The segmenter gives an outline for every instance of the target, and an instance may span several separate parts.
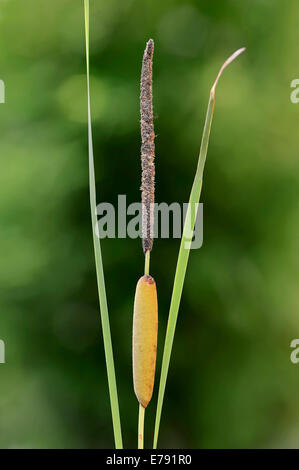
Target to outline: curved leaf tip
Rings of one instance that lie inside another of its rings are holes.
[[[232,62],[242,53],[247,49],[244,47],[242,48],[241,48],[236,51],[224,62],[219,71],[215,81],[211,89],[211,94],[215,96],[215,90],[219,80],[223,72],[228,65]]]

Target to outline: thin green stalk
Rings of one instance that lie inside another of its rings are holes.
[[[116,449],[122,449],[122,439],[117,390],[113,354],[110,328],[104,276],[100,242],[95,230],[97,221],[96,216],[96,193],[92,136],[91,114],[90,103],[89,63],[89,0],[84,0],[85,25],[86,47],[87,92],[88,106],[88,141],[89,163],[89,177],[90,199],[93,239],[98,289],[103,335],[105,355],[108,379],[109,391],[113,425],[115,444]]]
[[[150,250],[146,251],[145,256],[145,268],[144,273],[145,275],[149,275],[150,259],[150,251],[148,251]]]
[[[197,213],[197,205],[199,202],[202,185],[202,180],[208,147],[210,133],[215,102],[215,92],[216,86],[221,75],[226,66],[234,60],[238,55],[244,51],[244,48],[237,51],[223,64],[211,89],[201,144],[197,168],[190,196],[179,252],[173,288],[166,334],[164,348],[162,363],[156,415],[153,448],[157,449],[157,443],[164,396],[171,354],[176,326],[182,291],[185,277],[190,250],[190,244],[191,240]]]
[[[143,449],[144,447],[144,426],[145,408],[140,404],[139,403],[139,408],[138,427],[138,449]]]

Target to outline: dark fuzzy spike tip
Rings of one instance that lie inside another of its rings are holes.
[[[154,209],[155,172],[155,162],[154,164],[155,155],[153,114],[152,93],[152,66],[154,47],[154,42],[151,38],[147,43],[144,53],[142,65],[140,88],[140,103],[141,125],[141,138],[142,142],[141,149],[142,177],[141,192],[142,190],[142,232],[143,248],[144,252],[152,250],[153,241]]]

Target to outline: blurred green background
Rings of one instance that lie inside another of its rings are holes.
[[[156,198],[158,202],[187,202],[196,166],[209,89],[223,60],[241,45],[248,49],[225,73],[218,87],[215,114],[201,200],[204,204],[204,247],[191,253],[180,310],[160,430],[160,448],[297,447],[299,443],[299,367],[290,362],[290,341],[299,336],[298,248],[299,210],[298,105],[290,103],[291,81],[299,77],[298,56],[299,3],[295,0],[160,1],[90,0],[91,90],[98,201],[117,202],[117,194],[127,194],[128,203],[140,200],[139,76],[144,45],[151,36],[155,41],[154,74],[154,97],[156,141]],[[114,447],[100,322],[90,220],[88,185],[87,128],[83,1],[63,0],[42,1],[0,0],[0,77],[6,84],[6,103],[0,105],[1,198],[0,337],[6,343],[6,364],[0,364],[0,448],[73,448]],[[132,387],[131,354],[132,307],[136,282],[143,269],[143,255],[139,239],[103,240],[102,246],[125,447],[136,447],[138,406]],[[150,268],[159,288],[159,332],[158,379],[179,240],[155,240]],[[151,446],[158,380],[146,416],[146,446]]]

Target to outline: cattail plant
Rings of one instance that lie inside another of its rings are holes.
[[[133,374],[134,390],[139,403],[138,436],[138,448],[144,448],[144,419],[145,409],[151,399],[154,383],[157,345],[158,313],[156,285],[154,279],[149,275],[150,255],[153,244],[154,204],[155,174],[155,155],[152,92],[152,66],[154,43],[151,38],[146,45],[143,58],[140,85],[141,147],[142,181],[141,185],[142,197],[142,244],[145,257],[145,264],[144,275],[138,281],[135,294],[133,324]]]
[[[141,127],[142,199],[142,242],[145,259],[144,275],[138,281],[135,294],[133,326],[133,378],[135,394],[139,402],[138,435],[138,448],[144,448],[144,421],[145,409],[151,400],[154,384],[157,344],[158,314],[156,284],[153,278],[149,273],[150,255],[153,246],[154,222],[155,156],[152,92],[152,66],[154,43],[151,38],[147,43],[143,58],[141,75],[140,98]],[[153,447],[157,448],[157,443],[166,384],[175,331],[190,250],[190,236],[193,232],[197,213],[197,205],[199,201],[201,192],[203,175],[206,158],[215,103],[216,86],[223,71],[245,48],[238,50],[227,59],[222,66],[211,89],[207,110],[196,171],[190,195],[178,257],[173,287],[163,354],[156,415]],[[84,0],[85,16],[87,83],[88,122],[89,176],[90,200],[96,268],[107,372],[115,442],[115,448],[122,448],[122,436],[112,346],[100,243],[95,234],[96,222],[96,197],[90,103],[89,74],[89,0]]]

